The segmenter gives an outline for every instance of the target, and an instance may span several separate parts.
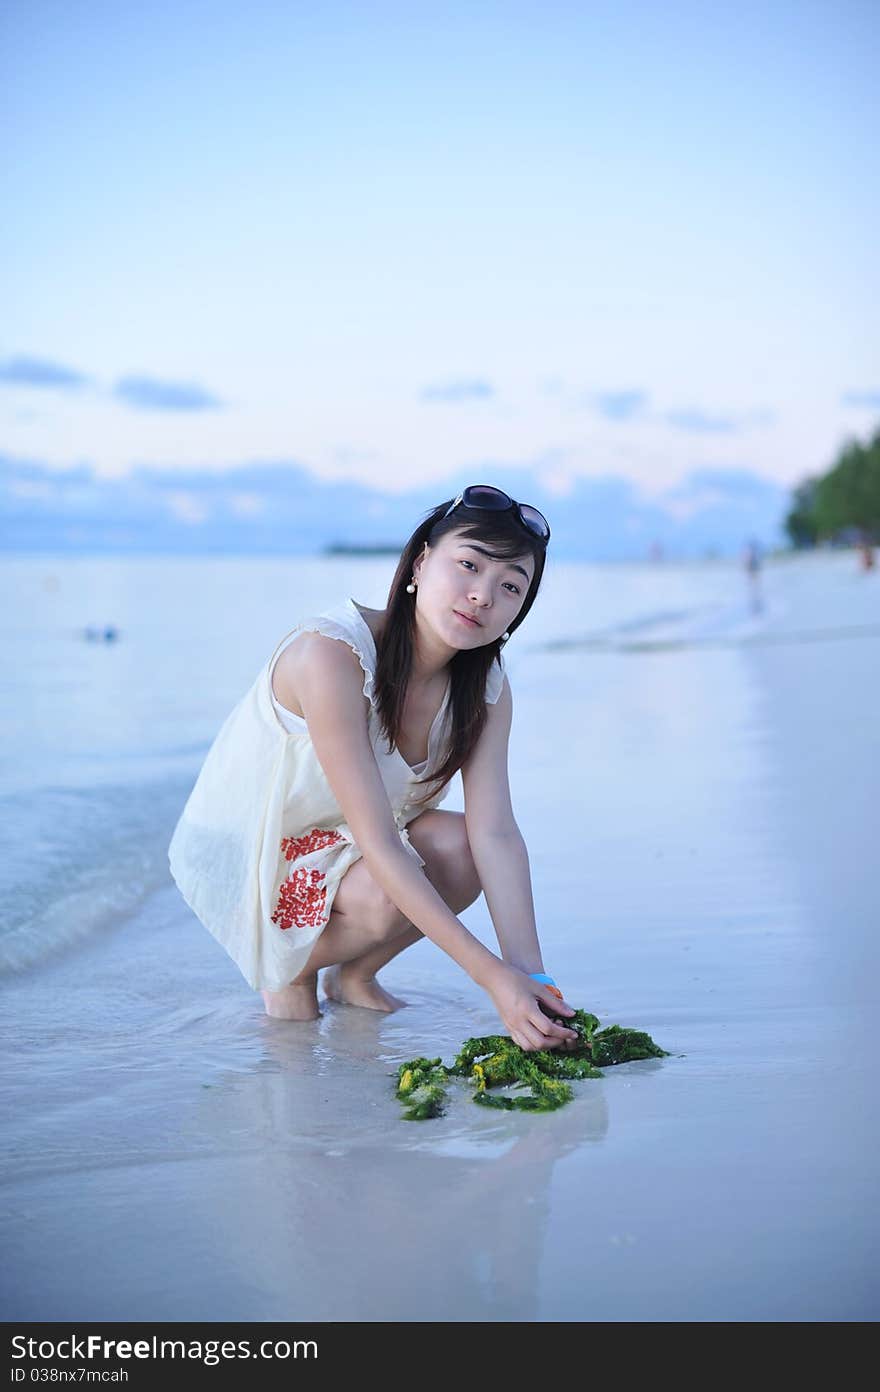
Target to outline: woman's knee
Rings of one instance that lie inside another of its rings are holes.
[[[407,831],[410,842],[424,860],[426,876],[453,912],[458,913],[475,901],[481,892],[479,877],[472,857],[463,814],[439,809],[431,809],[408,824]],[[372,876],[362,858],[344,874],[333,907],[357,923],[359,929],[379,943],[395,937],[413,927]]]
[[[474,902],[481,892],[480,878],[471,852],[464,814],[443,809],[431,809],[412,821],[407,828],[410,841],[425,861],[428,877],[454,911],[459,912]]]
[[[371,874],[364,861],[360,859],[351,866],[341,880],[333,908],[356,923],[359,930],[379,942],[403,932],[408,922]]]

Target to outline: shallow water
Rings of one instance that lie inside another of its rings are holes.
[[[5,910],[0,928],[0,972],[32,965],[123,920],[167,881],[167,846],[175,822],[218,727],[284,635],[309,613],[351,596],[368,605],[384,605],[389,563],[376,560],[209,558],[36,558],[0,559],[4,592],[16,598],[0,621],[6,663],[0,683],[0,886]],[[532,650],[558,640],[580,641],[585,616],[610,642],[633,621],[651,625],[658,601],[725,630],[748,613],[743,577],[729,566],[626,567],[562,565],[548,568],[541,596],[506,654],[512,677],[533,666]],[[112,643],[90,641],[85,634],[112,627],[117,636]]]
[[[576,1101],[551,1115],[502,1114],[474,1106],[464,1083],[453,1081],[445,1117],[405,1124],[392,1094],[397,1064],[420,1053],[450,1059],[465,1037],[498,1028],[489,1000],[429,941],[406,951],[382,976],[410,1004],[392,1016],[332,1005],[306,1025],[271,1021],[228,960],[159,873],[129,909],[1,983],[7,1137],[2,1189],[5,1318],[486,1320],[844,1320],[877,1318],[876,1106],[868,1044],[877,1005],[876,895],[871,872],[879,640],[867,631],[840,637],[848,623],[868,631],[880,616],[880,584],[858,575],[849,556],[767,568],[774,591],[759,633],[791,641],[759,642],[746,614],[738,642],[667,644],[675,595],[654,596],[664,646],[531,649],[510,663],[515,705],[510,786],[529,849],[544,959],[571,999],[610,1022],[647,1029],[671,1056],[606,1070],[604,1079],[576,1083]],[[493,926],[481,900],[461,918],[490,944]],[[647,608],[611,614],[607,628],[631,634]],[[209,724],[216,711],[191,713],[182,699],[182,722]],[[571,608],[554,632],[578,636]],[[794,638],[826,625],[837,638]],[[445,806],[461,807],[458,784]]]

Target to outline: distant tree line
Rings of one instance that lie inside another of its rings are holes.
[[[860,540],[880,543],[880,426],[866,445],[854,440],[843,447],[831,469],[822,476],[809,478],[796,487],[793,494],[792,507],[785,520],[785,527],[794,547],[804,547],[827,541],[854,542]]]

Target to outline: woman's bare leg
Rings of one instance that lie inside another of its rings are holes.
[[[377,935],[366,912],[357,918],[333,907],[326,926],[316,941],[305,968],[291,983],[277,991],[262,990],[267,1014],[275,1018],[305,1020],[317,1018],[320,1014],[317,996],[318,970],[351,960],[388,943],[377,940]],[[346,873],[336,897],[341,898],[343,884],[369,876],[363,860],[355,863]],[[399,936],[407,921],[399,913],[395,936]],[[355,897],[358,886],[351,882],[345,887],[350,891],[349,898]]]
[[[385,1011],[395,1010],[405,1003],[387,992],[375,981],[376,972],[407,947],[423,938],[423,934],[380,894],[362,859],[347,872],[338,890],[328,924],[316,942],[305,969],[290,985],[277,992],[262,991],[268,1014],[285,1019],[315,1019],[319,1014],[317,1002],[317,971],[327,966],[323,982],[326,995],[337,1001]],[[467,841],[463,814],[433,809],[408,824],[409,839],[425,860],[425,873],[454,913],[459,913],[479,896],[480,886]],[[378,932],[376,925],[377,903],[382,917]]]
[[[340,1003],[351,1004],[392,1012],[407,1003],[386,991],[375,979],[377,972],[403,950],[423,938],[422,932],[411,925],[399,936],[377,945],[362,955],[343,963],[329,965],[321,981],[327,997]]]
[[[462,814],[433,809],[408,825],[411,843],[424,859],[426,875],[453,913],[458,913],[475,901],[481,891],[479,879],[469,851]],[[385,990],[375,979],[378,971],[402,951],[424,937],[421,932],[400,913],[398,918],[403,930],[355,957],[330,966],[325,972],[322,982],[326,995],[336,1001],[387,1011],[396,1010],[407,1003]]]

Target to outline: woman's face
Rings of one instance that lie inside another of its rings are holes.
[[[432,547],[427,546],[413,568],[418,588],[418,609],[436,631],[454,648],[461,649],[483,646],[499,638],[519,614],[534,574],[535,562],[530,552],[508,560],[492,558],[490,545],[460,532],[448,532]],[[478,620],[478,624],[466,622],[472,615]]]

